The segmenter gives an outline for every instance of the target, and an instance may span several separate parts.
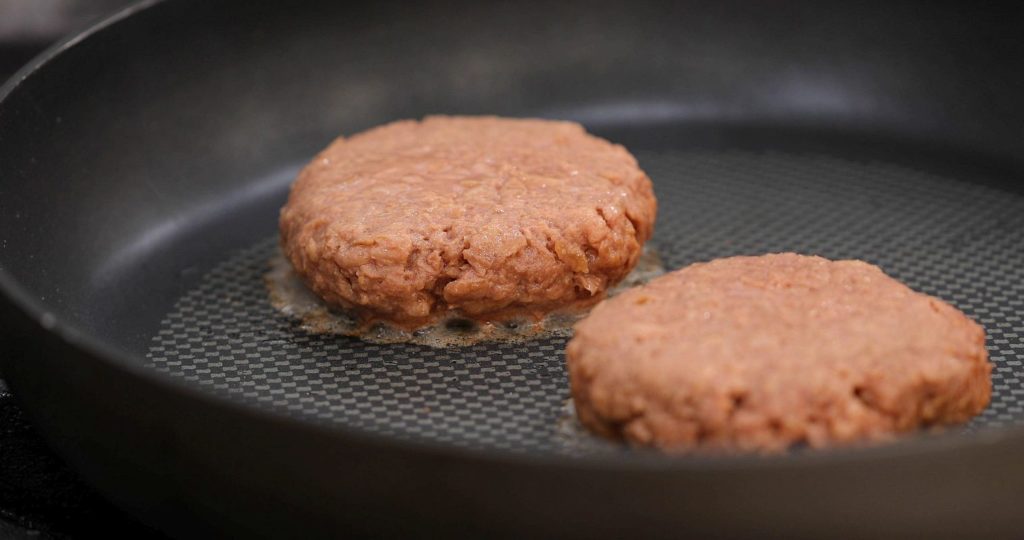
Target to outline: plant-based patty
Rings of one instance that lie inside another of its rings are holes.
[[[964,422],[984,409],[990,399],[991,383],[983,328],[950,305],[912,290],[884,274],[878,267],[859,261],[837,261],[793,254],[775,254],[756,257],[734,257],[696,264],[665,275],[600,304],[577,327],[566,352],[573,397],[580,421],[594,432],[640,445],[680,451],[706,448],[778,452],[799,444],[814,447],[887,438],[919,427]]]
[[[332,143],[302,170],[279,217],[283,251],[307,285],[329,304],[349,310],[366,322],[384,321],[403,328],[417,328],[452,315],[483,321],[526,316],[538,319],[553,311],[589,308],[632,269],[651,234],[657,208],[650,181],[627,149],[588,134],[576,123],[490,117],[440,117],[394,122]]]

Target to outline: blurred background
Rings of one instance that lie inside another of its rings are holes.
[[[0,539],[68,539],[113,537],[126,534],[130,538],[157,538],[161,537],[126,516],[96,495],[50,451],[30,426],[22,411],[0,378]],[[5,81],[36,55],[62,37],[132,2],[132,0],[0,0],[0,81]]]
[[[0,0],[0,74],[4,80],[37,53],[61,36],[76,28],[87,25],[93,20],[133,2],[129,0]]]

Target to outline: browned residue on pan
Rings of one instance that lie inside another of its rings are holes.
[[[281,313],[298,321],[303,330],[310,333],[352,336],[374,343],[411,343],[435,347],[464,346],[486,341],[520,341],[549,336],[570,336],[572,325],[586,314],[587,310],[571,312],[556,312],[540,320],[520,319],[477,323],[454,313],[435,324],[415,331],[409,331],[381,322],[362,323],[353,315],[329,306],[307,288],[284,257],[280,253],[270,260],[270,268],[264,278],[268,289],[270,302]],[[635,269],[607,293],[609,297],[665,273],[662,261],[656,251],[648,246],[644,249]]]

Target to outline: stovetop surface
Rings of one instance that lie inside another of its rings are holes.
[[[113,537],[123,535],[137,539],[161,537],[120,511],[96,494],[50,450],[27,420],[26,415],[0,380],[0,538],[64,539]]]

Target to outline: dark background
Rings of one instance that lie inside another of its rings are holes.
[[[48,539],[112,537],[118,535],[127,535],[131,538],[156,538],[160,536],[122,513],[98,496],[56,457],[35,432],[14,398],[0,378],[0,538],[19,538]],[[75,31],[131,2],[126,0],[0,0],[0,81],[5,81],[37,54],[67,33]],[[7,327],[0,320],[0,334]]]

